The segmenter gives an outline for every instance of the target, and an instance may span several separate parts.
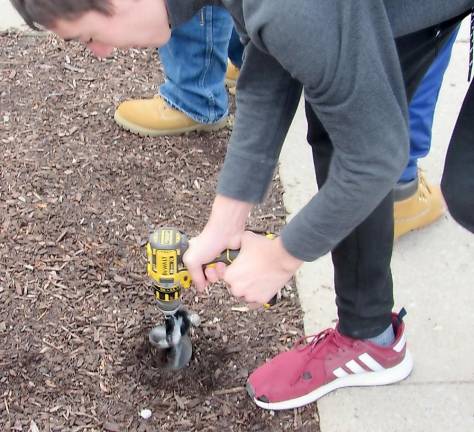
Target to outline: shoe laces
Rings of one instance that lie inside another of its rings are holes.
[[[332,328],[328,328],[314,335],[303,337],[295,343],[294,347],[301,352],[304,351],[308,351],[308,359],[298,371],[295,377],[295,380],[293,384],[295,384],[305,372],[307,368],[307,364],[313,359],[317,357],[318,353],[324,348],[326,348],[325,355],[331,352],[336,353],[347,346],[347,340],[343,338],[339,332]]]
[[[345,344],[340,333],[336,330],[332,328],[328,328],[314,335],[306,336],[299,339],[295,344],[295,348],[300,351],[309,350],[310,352],[315,354],[320,351],[323,346],[330,344],[334,346],[336,350],[342,348]],[[305,343],[308,339],[310,342]]]
[[[424,171],[420,169],[418,173],[418,182],[419,180],[418,195],[420,200],[426,201],[432,193],[431,189],[424,175]]]

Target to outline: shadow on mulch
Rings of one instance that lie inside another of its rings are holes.
[[[242,388],[250,371],[303,335],[302,316],[294,288],[287,286],[278,305],[267,311],[246,311],[237,305],[222,286],[214,286],[208,294],[198,297],[190,290],[184,300],[188,308],[199,313],[203,324],[192,333],[194,353],[190,366],[181,372],[163,371],[147,341],[148,330],[162,319],[153,302],[153,288],[146,275],[144,245],[151,230],[169,224],[195,236],[206,222],[230,132],[229,128],[211,134],[143,139],[121,130],[112,120],[115,107],[125,98],[151,97],[163,76],[153,51],[130,50],[100,62],[75,43],[66,45],[51,36],[5,33],[0,34],[0,93],[2,166],[0,180],[0,431],[320,431],[316,406],[276,413],[257,409]],[[281,188],[277,175],[265,203],[254,210],[249,227],[278,232],[285,219]],[[151,409],[152,417],[145,420],[138,415],[143,408]]]

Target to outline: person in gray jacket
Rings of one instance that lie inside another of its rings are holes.
[[[245,45],[245,57],[238,82],[236,119],[209,220],[200,235],[193,239],[184,259],[198,290],[203,290],[208,282],[224,279],[233,295],[253,304],[264,304],[287,282],[304,261],[313,261],[332,250],[339,321],[335,329],[327,329],[291,350],[280,354],[252,373],[247,382],[248,392],[256,404],[266,409],[286,409],[304,405],[339,387],[358,385],[378,385],[400,381],[410,374],[413,362],[407,349],[403,319],[404,311],[393,314],[393,292],[390,263],[393,240],[393,188],[407,162],[409,143],[407,119],[407,101],[432,61],[438,48],[474,5],[474,0],[330,0],[213,0],[41,0],[11,0],[29,25],[39,24],[55,32],[62,38],[82,40],[98,55],[107,56],[114,47],[162,46],[170,38],[170,30],[191,18],[206,3],[228,8]],[[308,122],[308,140],[312,148],[319,191],[285,227],[277,239],[271,240],[245,231],[246,220],[253,205],[263,199],[276,166],[280,150],[303,90]],[[242,249],[232,266],[203,270],[202,266],[226,247]]]

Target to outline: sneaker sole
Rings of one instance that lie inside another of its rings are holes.
[[[313,402],[332,391],[344,387],[370,386],[374,386],[392,384],[403,380],[409,376],[413,368],[413,360],[409,351],[407,350],[403,361],[394,367],[377,372],[368,372],[360,374],[355,374],[345,377],[337,379],[321,387],[306,395],[293,399],[285,401],[272,403],[266,403],[259,400],[254,397],[251,386],[247,383],[247,391],[257,406],[270,410],[278,410],[298,408]]]
[[[210,132],[219,130],[227,126],[228,117],[226,117],[215,123],[209,124],[198,124],[187,127],[175,129],[164,129],[160,130],[145,128],[130,122],[115,112],[114,119],[117,124],[126,130],[135,134],[146,137],[172,136],[192,133],[193,132]]]

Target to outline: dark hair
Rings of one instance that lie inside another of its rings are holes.
[[[36,30],[40,30],[39,25],[49,29],[57,19],[64,19],[71,20],[79,17],[83,14],[90,11],[96,11],[108,15],[112,14],[112,5],[110,0],[10,0],[13,6],[18,12],[29,27]]]

